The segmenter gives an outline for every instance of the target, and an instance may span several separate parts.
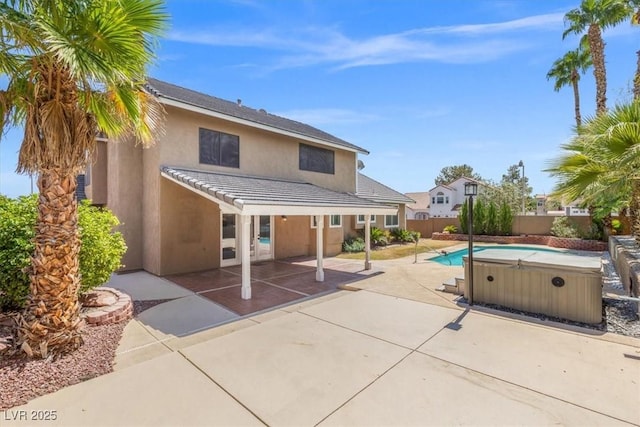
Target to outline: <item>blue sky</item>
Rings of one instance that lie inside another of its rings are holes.
[[[499,180],[509,166],[524,160],[526,174],[535,193],[550,193],[555,182],[543,170],[573,133],[573,96],[570,87],[555,93],[546,75],[554,60],[577,46],[576,38],[562,39],[564,13],[578,5],[580,1],[498,0],[280,0],[173,0],[166,2],[172,25],[160,43],[157,62],[149,71],[153,77],[232,101],[242,99],[243,104],[307,123],[369,150],[371,154],[361,158],[366,165],[364,173],[402,192],[426,191],[433,187],[435,178],[443,167],[466,163],[486,179]],[[640,30],[627,23],[605,32],[609,106],[631,98],[629,91],[640,44]],[[14,174],[22,131],[16,130],[5,135],[0,143],[0,193],[12,196],[29,193],[29,178]],[[595,89],[591,70],[581,80],[582,111],[587,117],[595,111]]]

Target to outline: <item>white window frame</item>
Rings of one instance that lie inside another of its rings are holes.
[[[397,214],[393,215],[385,215],[384,222],[384,227],[387,228],[395,228],[399,227],[399,215]],[[388,217],[395,217],[396,219],[396,223],[394,224],[389,225],[387,222]]]
[[[329,227],[332,228],[341,228],[342,226],[342,215],[330,215],[329,218]],[[339,218],[339,222],[338,224],[334,224],[334,218]]]
[[[317,227],[316,217],[315,215],[311,215],[310,218],[310,228],[312,229],[316,229]]]
[[[356,223],[359,224],[365,224],[366,220],[365,215],[363,214],[356,216]],[[370,221],[371,223],[375,223],[376,221],[376,215],[370,215]],[[359,218],[362,217],[362,220]]]

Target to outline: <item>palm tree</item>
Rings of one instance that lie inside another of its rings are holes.
[[[596,87],[596,114],[603,114],[606,110],[606,94],[607,86],[604,48],[605,44],[602,38],[602,30],[619,24],[629,16],[629,4],[624,0],[582,0],[580,7],[571,10],[565,14],[565,23],[568,27],[563,34],[563,39],[570,34],[582,35],[586,30],[586,38],[593,64]]]
[[[129,135],[144,144],[152,143],[163,112],[153,96],[144,91],[147,65],[153,57],[154,41],[165,27],[166,17],[162,10],[161,0],[1,0],[0,5],[0,73],[8,79],[6,89],[0,91],[0,131],[9,126],[24,125],[24,137],[19,154],[17,169],[19,173],[38,174],[39,195],[35,245],[30,274],[31,297],[18,325],[17,343],[31,357],[57,356],[81,346],[78,294],[79,281],[77,203],[75,199],[76,176],[85,166],[95,149],[97,132],[104,132],[111,137]]]
[[[640,179],[640,101],[635,101],[629,104],[616,106],[612,111],[590,118],[576,130],[576,134],[570,142],[562,147],[567,153],[557,159],[550,161],[550,167],[546,171],[559,179],[553,195],[567,198],[571,200],[581,199],[586,205],[594,206],[604,215],[614,210],[629,206],[635,236],[640,237]]]
[[[640,50],[636,51],[637,59],[637,63],[636,70],[634,78],[634,83],[633,88],[634,100],[640,99]],[[640,25],[640,0],[628,0],[631,11],[631,21],[632,25]]]
[[[555,79],[554,91],[559,91],[562,87],[572,85],[574,96],[574,107],[576,123],[578,127],[581,125],[580,100],[578,83],[580,79],[580,75],[585,73],[588,68],[592,66],[591,57],[587,49],[579,48],[568,52],[561,58],[555,61],[546,76],[548,80]]]

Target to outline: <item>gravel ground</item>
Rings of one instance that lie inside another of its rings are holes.
[[[0,410],[5,410],[23,404],[36,397],[56,391],[64,387],[78,383],[113,371],[113,362],[118,345],[127,322],[122,322],[117,324],[100,326],[93,326],[85,325],[82,330],[84,344],[78,351],[53,361],[49,360],[27,360],[23,358],[9,358],[0,354]],[[11,336],[12,328],[7,314],[0,313],[0,347]],[[169,300],[165,300],[134,301],[134,317],[146,310]]]
[[[53,361],[47,360],[27,360],[20,358],[11,358],[0,356],[0,410],[6,409],[23,404],[36,397],[56,391],[64,387],[74,384],[111,372],[116,350],[127,321],[116,324],[101,326],[83,326],[82,333],[84,344],[79,350]]]

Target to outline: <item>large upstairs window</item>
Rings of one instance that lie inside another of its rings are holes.
[[[304,144],[299,144],[299,169],[302,170],[330,174],[335,174],[335,166],[334,151]]]
[[[199,162],[202,164],[207,164],[228,167],[239,168],[239,136],[229,134],[222,132],[201,128],[199,130]]]

